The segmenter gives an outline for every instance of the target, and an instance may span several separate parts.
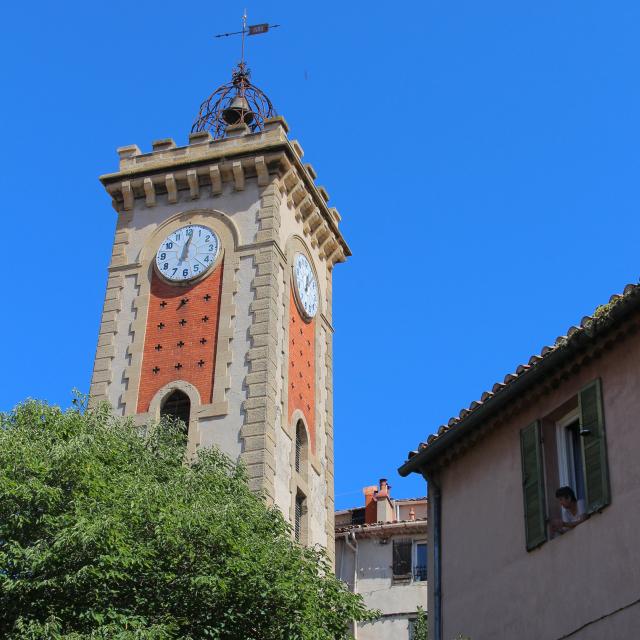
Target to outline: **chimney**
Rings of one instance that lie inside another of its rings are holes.
[[[415,509],[412,506],[409,513],[409,517],[410,521],[415,521],[416,517]]]
[[[377,512],[376,516],[378,522],[391,522],[395,520],[395,512],[393,503],[390,497],[390,493],[391,487],[388,483],[386,477],[379,480],[379,490],[376,495],[377,507]]]
[[[363,491],[365,498],[365,524],[375,523],[377,520],[377,509],[376,502],[377,486],[368,486],[363,489]]]

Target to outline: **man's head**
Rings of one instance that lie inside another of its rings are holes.
[[[556,490],[555,496],[559,501],[562,507],[569,508],[571,504],[577,502],[576,497],[574,492],[572,488],[568,486],[563,486]]]

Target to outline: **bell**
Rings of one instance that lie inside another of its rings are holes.
[[[242,120],[246,125],[250,125],[254,118],[254,114],[250,109],[247,101],[242,95],[236,95],[231,104],[223,110],[222,115],[224,122],[228,125],[233,125],[237,124]]]

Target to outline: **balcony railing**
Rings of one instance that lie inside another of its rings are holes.
[[[427,566],[416,566],[413,573],[414,575],[414,581],[427,581]]]

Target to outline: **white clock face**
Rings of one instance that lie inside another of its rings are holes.
[[[306,257],[302,254],[298,253],[295,257],[294,264],[294,278],[297,296],[303,315],[310,319],[316,315],[318,304],[318,288],[316,279],[310,264]]]
[[[156,266],[160,274],[169,281],[181,282],[190,280],[200,276],[212,267],[220,250],[220,243],[216,234],[207,227],[199,225],[188,225],[177,230],[166,237],[161,244],[156,255]]]

